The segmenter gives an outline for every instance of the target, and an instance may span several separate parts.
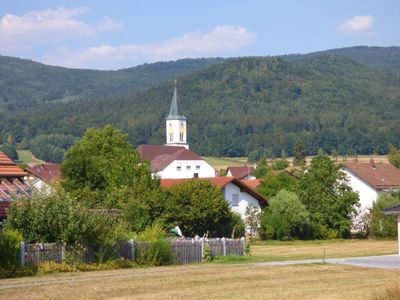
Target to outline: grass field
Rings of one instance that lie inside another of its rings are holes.
[[[325,241],[264,241],[256,242],[252,245],[250,261],[272,261],[289,260],[323,258],[325,252],[325,258],[337,258],[348,257],[367,256],[391,254],[397,253],[398,241],[384,240],[327,240]]]
[[[203,157],[203,159],[213,166],[216,170],[225,169],[229,166],[243,166],[247,164],[247,157]]]
[[[19,156],[19,161],[23,163],[43,163],[43,161],[36,158],[31,152],[32,151],[26,150],[19,150],[17,151]]]
[[[25,278],[0,280],[0,299],[156,299],[329,299],[372,299],[385,292],[385,288],[394,286],[400,281],[400,270],[390,270],[362,268],[324,264],[302,265],[279,267],[265,267],[250,265],[207,265],[179,266],[82,273],[47,275],[48,276]]]

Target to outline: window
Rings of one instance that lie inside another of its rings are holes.
[[[169,141],[172,142],[173,140],[173,133],[169,133]]]
[[[181,166],[177,166],[177,171],[181,171]]]
[[[194,173],[193,176],[193,178],[198,178],[198,173]]]
[[[237,194],[232,194],[232,206],[238,206],[239,204],[239,195]]]
[[[183,133],[181,133],[179,135],[180,137],[180,141],[183,142],[183,135],[184,137]]]
[[[200,170],[200,165],[196,165],[196,170]]]
[[[187,171],[190,171],[191,170],[191,166],[189,165],[187,165],[186,168]]]

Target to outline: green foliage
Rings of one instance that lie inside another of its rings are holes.
[[[280,190],[296,191],[297,183],[297,179],[285,172],[275,175],[270,172],[263,179],[257,190],[262,194],[268,198],[274,197]]]
[[[268,149],[275,156],[280,156],[283,148],[292,156],[296,137],[302,138],[305,153],[313,156],[320,147],[330,155],[334,149],[340,154],[387,154],[389,142],[400,147],[400,115],[398,110],[400,99],[400,77],[374,69],[343,56],[320,54],[290,62],[276,57],[258,57],[231,59],[179,78],[180,105],[184,114],[190,120],[189,133],[192,148],[201,155],[216,156],[247,156],[251,151]],[[119,92],[124,93],[119,85],[133,86],[137,83],[120,79],[111,89],[107,80],[103,81],[100,88],[90,90],[101,95],[98,100],[63,102],[37,104],[30,96],[23,98],[32,101],[32,108],[24,104],[24,110],[17,112],[16,101],[12,103],[0,99],[0,136],[3,140],[10,133],[18,144],[24,137],[31,138],[43,134],[57,133],[81,136],[87,128],[102,126],[110,123],[128,133],[130,142],[135,145],[146,143],[163,143],[165,139],[164,123],[169,104],[165,99],[172,95],[171,83],[167,83],[142,91],[133,93],[126,97],[117,96]],[[64,88],[60,88],[60,95],[56,99],[72,98]],[[7,93],[9,99],[10,89],[0,85],[0,93]],[[33,90],[24,87],[19,93],[25,90],[29,96]],[[47,94],[51,90],[46,87],[41,93]],[[114,99],[106,99],[109,94],[116,95]],[[387,52],[390,48],[381,48],[381,53]],[[82,89],[82,94],[89,93],[87,89]],[[393,65],[393,61],[387,59],[388,65]],[[51,100],[44,96],[39,99]],[[147,81],[151,77],[141,77]],[[102,86],[108,86],[105,92]],[[5,106],[2,114],[1,105]]]
[[[204,243],[203,254],[202,261],[205,262],[211,262],[213,259],[210,247],[208,243],[206,242]]]
[[[221,256],[217,256],[214,258],[214,262],[217,263],[238,263],[243,263],[248,261],[249,259],[249,258],[245,256],[239,255],[229,254],[231,255]]]
[[[248,162],[254,163],[260,161],[265,155],[265,150],[263,149],[257,149],[249,152],[248,157]]]
[[[258,208],[253,205],[248,205],[246,208],[245,215],[245,219],[246,229],[247,227],[250,231],[250,235],[252,236],[255,235],[259,227],[260,220],[260,212]]]
[[[156,241],[166,239],[167,235],[162,225],[158,223],[154,223],[141,232],[136,234],[134,238],[137,241],[155,242]]]
[[[306,210],[304,205],[300,201],[296,194],[282,189],[277,195],[270,199],[269,204],[263,212],[261,219],[260,236],[264,239],[273,239],[284,240],[296,238],[308,238],[309,220],[309,214]]]
[[[394,166],[398,168],[400,168],[400,150],[396,148],[393,144],[390,144],[389,147],[389,153],[388,158],[390,163]]]
[[[11,144],[6,143],[0,146],[0,151],[7,155],[9,158],[15,161],[16,160],[18,160],[18,154],[15,146]]]
[[[359,199],[357,193],[353,192],[347,183],[347,179],[345,175],[341,170],[341,166],[333,161],[326,155],[320,155],[313,158],[310,168],[303,174],[298,184],[298,194],[301,201],[305,206],[310,215],[310,221],[313,237],[322,239],[327,238],[349,237],[352,222],[351,219],[352,214],[355,214]]]
[[[300,138],[297,138],[295,143],[293,152],[294,158],[294,159],[293,163],[296,165],[300,165],[300,166],[305,164],[306,155],[305,153],[303,144]]]
[[[370,233],[371,237],[376,238],[393,238],[393,239],[397,237],[397,223],[395,215],[384,215],[382,211],[383,209],[400,203],[400,193],[381,193],[376,201],[373,205],[371,210]]]
[[[242,219],[240,215],[240,214],[233,212],[231,214],[231,223],[230,228],[231,226],[232,230],[231,238],[240,238],[244,236],[245,234],[245,224]]]
[[[167,200],[165,215],[166,224],[173,226],[177,225],[181,228],[182,232],[185,236],[193,236],[197,235],[202,236],[209,231],[209,236],[218,237],[230,235],[232,231],[232,214],[225,199],[223,197],[220,190],[212,185],[209,181],[200,180],[190,181],[171,187],[168,191],[170,195]]]
[[[38,158],[47,162],[59,163],[63,161],[66,150],[72,146],[76,142],[77,138],[71,135],[55,134],[51,134],[47,135],[39,135],[32,139],[29,143],[29,147],[33,154]]]
[[[157,240],[151,242],[147,250],[142,252],[137,258],[137,262],[140,264],[154,266],[169,265],[173,263],[173,254],[170,241],[161,239]]]
[[[0,269],[11,270],[15,270],[19,265],[20,246],[20,242],[22,242],[22,235],[18,231],[14,230],[4,230],[0,232]]]
[[[272,165],[272,169],[275,170],[283,170],[287,168],[289,166],[289,162],[288,161],[284,159],[282,159],[275,161]]]
[[[261,179],[265,177],[266,175],[271,173],[271,168],[265,161],[265,159],[262,159],[257,165],[257,166],[256,170],[252,173],[252,175],[259,179]]]

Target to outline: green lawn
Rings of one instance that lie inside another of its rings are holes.
[[[243,166],[247,164],[247,157],[203,157],[203,159],[207,161],[210,164],[216,169],[218,170],[223,168],[224,169],[225,169],[229,166]]]
[[[17,151],[19,156],[19,161],[23,163],[43,163],[43,161],[36,158],[31,152],[32,151],[26,150],[19,150]]]

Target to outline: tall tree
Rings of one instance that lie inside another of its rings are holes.
[[[400,168],[400,150],[396,148],[393,144],[389,144],[389,156],[388,154],[389,161],[392,165],[398,168]]]
[[[306,157],[302,140],[301,140],[299,136],[296,140],[294,147],[293,153],[294,155],[294,164],[297,165],[304,165],[305,163]]]
[[[315,238],[331,238],[346,237],[350,232],[352,222],[351,218],[356,212],[356,208],[358,205],[359,198],[357,193],[353,191],[347,183],[348,181],[345,174],[341,170],[341,165],[334,162],[326,155],[319,155],[313,158],[310,168],[302,176],[298,185],[298,194],[300,199],[310,214],[310,219],[313,233]]]

